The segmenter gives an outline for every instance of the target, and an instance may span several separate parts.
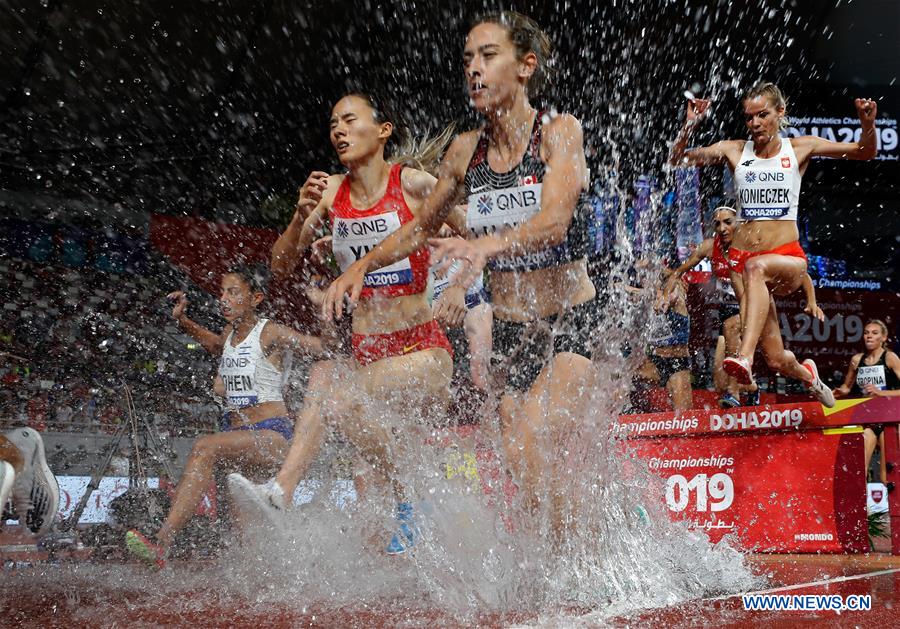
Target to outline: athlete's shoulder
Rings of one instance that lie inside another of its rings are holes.
[[[549,130],[556,130],[560,131],[571,130],[581,130],[581,124],[579,119],[573,115],[567,112],[559,112],[551,111],[543,114],[543,123],[545,128]]]
[[[482,126],[475,129],[462,132],[456,135],[452,141],[448,150],[448,154],[452,151],[469,152],[473,151],[485,127]]]
[[[416,197],[424,197],[428,195],[433,188],[437,178],[425,171],[411,167],[404,167],[401,172],[401,182],[404,192],[412,195]]]
[[[326,181],[326,187],[325,194],[329,193],[334,194],[346,178],[346,174],[344,172],[339,174],[333,174],[328,177]]]
[[[440,173],[441,177],[450,176],[457,179],[461,179],[468,168],[470,161],[475,153],[482,130],[481,128],[458,133],[451,142],[442,161]]]
[[[260,343],[263,347],[268,348],[283,338],[290,329],[286,326],[272,319],[268,319],[260,333]]]
[[[886,353],[886,363],[890,364],[892,363],[895,365],[900,364],[900,356],[893,351],[887,350]]]
[[[339,189],[346,178],[346,174],[342,173],[329,175],[326,181],[326,188],[322,193],[322,197],[319,207],[325,206],[323,211],[329,211]]]
[[[855,370],[859,366],[863,358],[864,354],[865,353],[857,353],[852,357],[851,361],[851,365]]]

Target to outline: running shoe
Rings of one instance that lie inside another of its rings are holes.
[[[257,484],[252,482],[238,473],[230,473],[227,478],[229,492],[244,514],[259,514],[263,520],[279,528],[283,527],[286,509],[286,503],[284,493],[280,485],[273,480],[265,484]]]
[[[741,406],[740,400],[730,393],[724,393],[718,400],[718,406],[722,409],[728,409],[737,407]]]
[[[14,508],[19,518],[20,524],[24,524],[33,535],[38,536],[46,535],[51,529],[55,521],[59,506],[60,494],[57,480],[47,465],[43,440],[38,432],[30,428],[16,428],[5,435],[22,453],[24,460],[22,472],[17,475],[12,490]]]
[[[413,522],[413,508],[411,503],[397,503],[396,519],[399,524],[398,531],[392,537],[385,551],[389,555],[396,555],[405,553],[413,548],[415,544],[416,538],[414,531],[415,526]]]
[[[152,568],[161,569],[165,567],[166,559],[166,552],[164,548],[152,542],[137,530],[130,530],[126,533],[125,540],[127,549],[131,555],[140,560]]]
[[[748,385],[753,382],[752,367],[749,359],[741,356],[736,357],[728,357],[723,360],[722,366],[724,370],[729,376],[733,377],[741,384]]]
[[[813,381],[806,385],[810,391],[825,407],[830,408],[835,407],[835,399],[831,390],[819,377],[817,367],[813,360],[808,359],[800,363],[813,375]]]
[[[644,506],[639,504],[633,510],[633,515],[636,516],[638,522],[642,525],[646,526],[650,524],[650,518],[649,514]]]
[[[11,491],[15,480],[15,471],[12,465],[6,461],[0,461],[0,513],[4,512]],[[3,521],[0,521],[0,526],[2,526]]]
[[[756,390],[749,392],[745,394],[745,406],[751,407],[760,405],[760,390],[758,387]]]

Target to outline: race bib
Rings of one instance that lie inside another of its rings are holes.
[[[860,390],[864,390],[865,387],[870,384],[881,390],[886,390],[886,377],[884,365],[876,365],[872,366],[860,365],[857,371],[856,383]]]
[[[219,372],[223,382],[228,406],[234,408],[244,408],[258,404],[258,395],[254,386],[255,363],[251,358],[251,347],[238,346],[235,352],[230,352],[223,356]]]
[[[468,196],[467,215],[467,226],[471,233],[477,237],[491,234],[514,227],[528,220],[540,211],[542,184],[536,183],[498,190],[486,190],[482,192],[475,187]],[[491,268],[502,271],[511,270],[531,270],[556,265],[565,254],[565,244],[524,255],[497,257],[491,261]]]
[[[346,271],[352,264],[363,257],[389,235],[402,227],[397,211],[364,218],[336,218],[333,225],[332,244],[335,257],[342,272]],[[377,288],[410,284],[413,280],[412,268],[408,257],[365,275],[364,288]]]
[[[790,211],[790,205],[791,177],[789,172],[775,169],[748,169],[737,175],[741,179],[739,187],[739,200],[742,220],[769,219],[777,219],[787,216]]]

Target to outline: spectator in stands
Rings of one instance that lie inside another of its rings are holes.
[[[871,320],[865,325],[863,337],[865,351],[857,354],[851,359],[843,384],[833,392],[836,398],[852,395],[856,397],[900,397],[900,359],[897,354],[888,349],[888,328],[882,320]],[[877,444],[881,449],[881,482],[886,482],[886,466],[884,456],[884,444],[883,425],[876,424],[864,427],[865,467],[867,476],[872,455]]]
[[[46,432],[49,408],[48,394],[45,391],[31,397],[26,405],[27,417],[27,425],[37,431],[42,432]]]

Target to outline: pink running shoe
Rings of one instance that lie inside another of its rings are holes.
[[[813,381],[807,385],[808,389],[825,407],[830,408],[835,407],[835,398],[830,388],[822,382],[819,377],[817,367],[813,360],[807,359],[800,364],[807,369],[813,377]]]
[[[737,357],[728,357],[724,359],[722,365],[725,372],[730,376],[735,378],[737,382],[744,385],[748,385],[753,383],[752,368],[750,361],[746,357],[739,356]]]

